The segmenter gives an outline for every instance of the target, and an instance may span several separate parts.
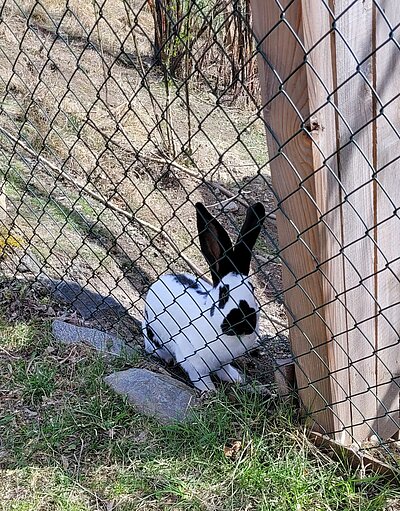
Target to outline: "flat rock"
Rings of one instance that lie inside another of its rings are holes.
[[[20,260],[18,267],[18,271],[23,272],[21,273],[30,272],[34,274],[37,275],[41,272],[41,267],[39,263],[35,257],[29,252],[27,252]]]
[[[239,208],[238,204],[232,201],[230,202],[229,202],[222,207],[223,210],[226,211],[234,212],[238,211]]]
[[[64,344],[84,344],[95,348],[97,351],[115,356],[127,356],[135,353],[136,351],[133,347],[129,346],[125,341],[113,335],[96,329],[85,327],[81,327],[55,319],[52,326],[52,333],[56,340]]]
[[[192,408],[199,404],[195,390],[167,375],[152,372],[146,369],[133,368],[123,371],[114,373],[104,378],[105,382],[117,393],[127,397],[128,401],[132,404],[141,412],[145,414],[156,418],[163,423],[181,422],[187,418]]]

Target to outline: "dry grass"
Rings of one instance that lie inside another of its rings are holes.
[[[192,85],[188,106],[180,83],[170,83],[168,95],[159,71],[151,66],[151,50],[148,37],[152,32],[152,17],[144,2],[131,3],[137,22],[133,31],[122,0],[106,0],[100,14],[93,2],[61,1],[6,0],[3,12],[3,22],[0,27],[0,128],[20,138],[32,149],[60,167],[79,181],[140,218],[164,229],[174,238],[181,250],[206,272],[206,267],[197,247],[192,243],[195,227],[193,203],[200,200],[212,205],[225,198],[208,186],[178,170],[154,161],[161,153],[171,156],[172,148],[168,146],[164,112],[166,107],[173,126],[177,160],[205,177],[205,182],[216,181],[235,193],[240,189],[243,197],[263,201],[272,209],[273,200],[265,181],[269,178],[266,168],[259,169],[266,160],[263,125],[254,112],[217,103],[213,95]],[[140,318],[143,293],[150,282],[165,271],[187,271],[186,264],[164,242],[134,223],[128,222],[56,177],[0,133],[0,170],[4,174],[9,201],[8,208],[16,234],[24,238],[24,248],[7,261],[8,270],[17,271],[19,260],[27,249],[35,256],[42,271],[53,277],[78,281],[105,295],[112,294]],[[259,285],[261,296],[269,304],[265,310],[282,319],[284,311],[271,300],[279,277],[277,269],[266,265],[265,270],[273,269],[266,280],[260,273]],[[236,234],[245,210],[241,205],[237,212],[224,214],[222,220],[232,234]],[[264,255],[275,248],[265,236],[258,246],[258,252]],[[270,240],[276,237],[275,229],[268,224]],[[130,65],[119,57],[121,53],[133,59]],[[187,113],[189,107],[192,127],[189,131]]]
[[[4,121],[9,128],[11,121],[23,122],[24,135],[36,150],[44,150],[62,163],[67,160],[72,171],[86,175],[98,164],[98,174],[106,183],[112,174],[115,181],[132,162],[128,155],[119,162],[115,162],[114,149],[109,151],[101,134],[119,144],[126,150],[139,149],[144,156],[165,148],[158,131],[156,117],[161,118],[165,108],[166,94],[156,70],[150,73],[145,88],[135,67],[122,65],[117,59],[123,41],[123,52],[132,56],[136,67],[140,68],[123,2],[108,1],[104,4],[101,20],[92,3],[69,2],[67,10],[65,2],[44,2],[42,6],[33,1],[7,2],[5,10],[5,19],[1,34],[5,43],[0,60],[3,79],[2,88],[6,87]],[[194,152],[193,159],[204,174],[219,168],[221,180],[228,182],[232,180],[228,172],[223,172],[225,165],[228,170],[234,167],[237,180],[255,170],[253,158],[240,143],[229,149],[237,136],[237,124],[248,124],[250,113],[217,107],[210,96],[197,97],[193,94],[190,101],[193,130],[191,145]],[[186,108],[183,91],[172,86],[170,112],[175,132],[177,146],[188,147]],[[149,42],[144,34],[152,33],[152,21],[147,9],[141,9],[138,18],[138,28],[134,31],[141,60],[148,62],[151,57]],[[84,44],[88,37],[93,46],[85,49]],[[262,125],[258,123],[258,137],[262,139]],[[223,166],[219,164],[220,155],[225,154]],[[53,37],[56,27],[61,37]],[[27,30],[27,15],[31,28]]]

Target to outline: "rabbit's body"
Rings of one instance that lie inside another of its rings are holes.
[[[150,287],[146,298],[145,317],[143,328],[146,351],[155,355],[167,362],[175,361],[186,371],[194,385],[201,390],[209,390],[215,388],[209,375],[215,374],[222,380],[233,382],[243,381],[241,375],[230,363],[257,345],[259,308],[254,295],[254,289],[248,277],[252,247],[260,230],[264,212],[263,206],[259,205],[256,214],[251,209],[236,247],[236,256],[227,233],[202,205],[195,205],[198,209],[198,223],[202,251],[210,265],[213,278],[213,285],[191,275],[164,275]],[[212,229],[218,230],[218,234],[209,235]],[[202,221],[204,218],[207,223],[204,228]],[[218,238],[218,244],[214,243],[214,238]],[[257,227],[253,226],[257,218]],[[247,233],[251,229],[251,236]],[[246,242],[246,247],[241,246]]]
[[[184,368],[195,385],[202,390],[212,387],[208,376],[219,371],[218,378],[229,381],[241,381],[240,374],[233,368],[226,366],[252,348],[257,344],[257,330],[239,336],[223,334],[222,325],[225,318],[217,305],[220,300],[218,291],[206,282],[189,275],[165,275],[150,287],[146,300],[146,319],[143,329],[146,351],[154,354],[167,362],[174,360]],[[229,300],[235,302],[235,295],[240,290],[240,297],[236,296],[238,303],[245,299],[252,311],[257,311],[250,283],[245,298],[243,291],[242,275],[230,274],[221,281],[221,285],[232,290],[231,295],[225,305],[226,309],[230,307]],[[187,313],[197,309],[197,318]],[[189,285],[181,284],[184,279]]]

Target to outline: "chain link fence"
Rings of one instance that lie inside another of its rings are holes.
[[[143,0],[97,2],[4,0],[0,13],[0,96],[1,242],[3,293],[17,280],[39,297],[50,290],[57,302],[68,304],[57,314],[73,320],[115,332],[132,344],[143,346],[156,355],[148,363],[177,361],[185,372],[173,367],[174,374],[202,389],[214,387],[210,372],[227,381],[246,379],[272,388],[275,363],[294,355],[299,396],[314,429],[393,465],[398,464],[399,394],[398,371],[399,290],[397,245],[399,190],[395,168],[399,152],[397,94],[390,74],[399,58],[398,9],[393,2],[311,2],[296,0],[283,2]],[[381,427],[380,418],[389,419],[390,427]],[[360,40],[359,26],[367,27]]]

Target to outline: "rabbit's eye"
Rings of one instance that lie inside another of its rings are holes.
[[[229,299],[229,286],[227,285],[223,285],[219,290],[219,308],[222,309],[224,308]]]

